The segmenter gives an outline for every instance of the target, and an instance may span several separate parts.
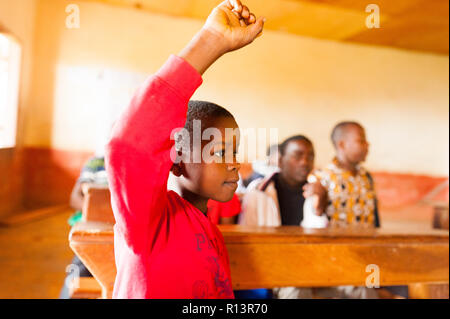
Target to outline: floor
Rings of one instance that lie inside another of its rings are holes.
[[[58,298],[61,289],[66,275],[65,270],[67,266],[73,258],[73,254],[68,244],[68,236],[70,229],[67,220],[73,212],[69,210],[65,210],[59,213],[43,219],[12,227],[0,227],[0,299],[7,298],[15,299],[22,298]]]

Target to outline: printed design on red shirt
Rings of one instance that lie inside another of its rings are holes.
[[[196,233],[198,234],[195,234],[196,240],[196,250],[198,251],[202,251],[202,247],[203,247],[206,245],[208,249],[211,249],[216,248],[217,251],[220,257],[222,254],[222,253],[219,248],[218,250],[219,245],[217,243],[217,238],[214,238],[213,241],[204,234],[200,233]]]
[[[223,298],[233,298],[232,288],[230,282],[218,261],[218,258],[214,256],[210,256],[207,258],[209,271],[214,274],[214,283],[216,287],[215,291],[210,294],[207,283],[203,280],[198,280],[194,282],[192,292],[193,290],[193,299],[202,299],[217,296]]]
[[[214,279],[217,290],[220,297],[223,297],[232,298],[232,290],[230,282],[218,261],[218,258],[214,256],[211,256],[207,258],[210,266],[210,271],[215,274],[214,275]]]
[[[216,287],[215,291],[209,293],[208,286],[204,280],[196,280],[193,285],[193,298],[205,298],[219,296],[217,297],[229,298],[233,298],[231,283],[223,268],[220,264],[219,260],[223,255],[223,251],[217,243],[217,237],[211,240],[206,234],[199,233],[195,234],[196,242],[196,250],[200,252],[205,249],[212,250],[217,253],[217,256],[211,255],[207,257],[207,268],[209,272],[213,274],[214,279],[214,283]]]

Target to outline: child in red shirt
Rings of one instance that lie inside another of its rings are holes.
[[[127,109],[113,127],[112,135],[106,149],[105,161],[112,198],[112,205],[116,222],[114,229],[115,256],[117,273],[113,294],[115,298],[233,298],[228,255],[221,233],[207,217],[207,203],[209,199],[225,202],[231,199],[237,187],[239,165],[234,154],[232,162],[208,162],[192,163],[187,159],[190,154],[181,154],[175,165],[171,159],[171,151],[174,145],[171,134],[174,129],[190,125],[189,121],[195,118],[195,112],[188,113],[188,100],[203,81],[201,75],[216,60],[225,53],[238,49],[250,43],[262,32],[264,20],[258,19],[238,0],[226,0],[214,9],[203,27],[181,53],[177,56],[172,55],[156,74],[148,79],[136,93]],[[234,118],[223,108],[210,104],[215,111],[202,119],[202,129],[213,126],[222,132],[223,140],[212,148],[212,156],[222,157],[226,148],[237,149],[238,142],[236,136],[226,140],[225,128],[238,128]],[[182,197],[172,191],[167,192],[167,181],[170,170],[177,176],[183,176],[181,186]],[[202,150],[205,141],[200,141]],[[197,150],[194,142],[193,153]]]

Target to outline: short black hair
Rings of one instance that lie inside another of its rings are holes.
[[[188,104],[187,118],[185,124],[184,128],[188,130],[191,134],[193,129],[193,120],[199,120],[203,122],[207,122],[221,117],[230,117],[234,119],[234,116],[227,110],[223,107],[211,102],[194,100],[190,100]]]
[[[355,121],[342,121],[335,125],[335,126],[332,131],[331,136],[331,140],[335,148],[337,147],[337,144],[339,140],[343,137],[348,127],[353,126],[357,126],[363,129],[362,125]]]
[[[188,104],[187,118],[185,123],[184,128],[189,134],[190,140],[189,142],[192,147],[193,140],[193,136],[194,120],[198,120],[201,121],[201,132],[205,127],[206,123],[219,118],[228,117],[234,119],[234,116],[227,110],[223,107],[211,102],[205,101],[195,100],[191,100]],[[186,145],[187,141],[177,139],[177,143],[181,145]]]
[[[286,149],[289,143],[295,141],[304,141],[308,142],[311,146],[313,145],[310,139],[303,135],[297,135],[289,137],[280,144],[279,149],[281,156],[284,156],[285,154]]]

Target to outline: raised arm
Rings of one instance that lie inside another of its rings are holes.
[[[129,106],[114,125],[111,137],[106,149],[105,161],[112,198],[112,203],[117,229],[130,246],[146,247],[150,238],[147,233],[150,227],[165,209],[167,197],[167,179],[172,164],[170,152],[174,142],[170,137],[174,128],[183,128],[186,118],[187,108],[189,100],[202,81],[201,74],[223,54],[240,48],[250,43],[261,33],[263,26],[263,19],[257,19],[237,0],[226,0],[213,10],[203,27],[177,57],[172,55],[156,74],[148,79],[136,93]]]

